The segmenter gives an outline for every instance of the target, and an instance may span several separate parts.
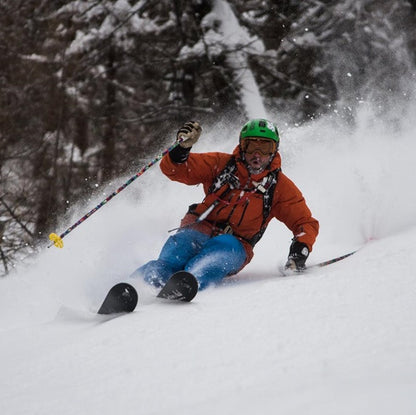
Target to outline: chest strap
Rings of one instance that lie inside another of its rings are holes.
[[[250,245],[254,246],[262,237],[267,227],[266,223],[271,211],[274,193],[278,178],[278,174],[281,170],[281,167],[270,172],[260,184],[255,187],[255,192],[261,193],[263,197],[263,216],[262,223],[258,232],[249,239],[241,237],[237,234],[234,235],[247,241]],[[237,176],[234,174],[237,169],[236,157],[232,156],[222,171],[217,176],[208,190],[208,194],[217,192],[220,189],[227,184],[229,187],[226,193],[232,189],[240,189],[240,182]]]
[[[278,168],[278,169],[271,171],[267,176],[266,184],[257,186],[257,191],[263,194],[263,218],[261,226],[258,232],[251,238],[246,240],[254,247],[256,243],[260,240],[264,233],[267,227],[267,220],[270,214],[272,206],[274,193],[278,180],[278,175],[282,168]]]

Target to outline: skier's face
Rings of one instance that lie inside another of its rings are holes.
[[[268,165],[276,150],[276,143],[272,140],[256,138],[246,138],[242,143],[242,149],[244,153],[244,157],[250,171],[255,174],[261,173]]]
[[[250,171],[254,174],[257,174],[263,172],[270,162],[270,160],[272,156],[270,155],[264,155],[259,152],[255,152],[251,154],[247,153],[245,155],[245,159]]]

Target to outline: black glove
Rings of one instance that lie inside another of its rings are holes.
[[[302,271],[306,269],[305,264],[306,260],[309,255],[309,250],[306,244],[294,240],[291,244],[287,262],[284,269],[290,269],[296,271]]]

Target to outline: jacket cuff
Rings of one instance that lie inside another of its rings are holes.
[[[184,148],[179,145],[172,149],[169,153],[170,160],[178,164],[183,163],[188,159],[191,148]]]

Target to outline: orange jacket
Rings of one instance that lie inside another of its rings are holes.
[[[281,164],[280,153],[276,154],[268,169],[257,175],[250,175],[240,156],[238,145],[233,153],[236,159],[237,168],[234,174],[239,178],[240,188],[230,190],[225,186],[215,193],[208,193],[209,188],[231,158],[230,154],[216,152],[197,154],[199,153],[190,153],[186,162],[178,164],[173,162],[168,155],[164,156],[160,165],[162,171],[169,179],[189,185],[202,184],[206,195],[205,199],[201,203],[192,206],[192,213],[188,212],[182,220],[181,226],[188,226],[220,197],[219,203],[203,222],[194,225],[197,229],[210,234],[214,234],[218,223],[222,228],[226,224],[231,226],[233,234],[241,240],[247,253],[247,264],[253,257],[253,247],[248,241],[260,230],[263,220],[263,194],[254,191],[254,186],[270,173],[270,171],[280,168]],[[291,180],[280,171],[278,175],[270,214],[266,221],[266,226],[273,217],[285,224],[293,233],[298,241],[306,244],[310,252],[319,230],[319,222],[313,218],[300,191]],[[221,198],[226,188],[228,192]]]

